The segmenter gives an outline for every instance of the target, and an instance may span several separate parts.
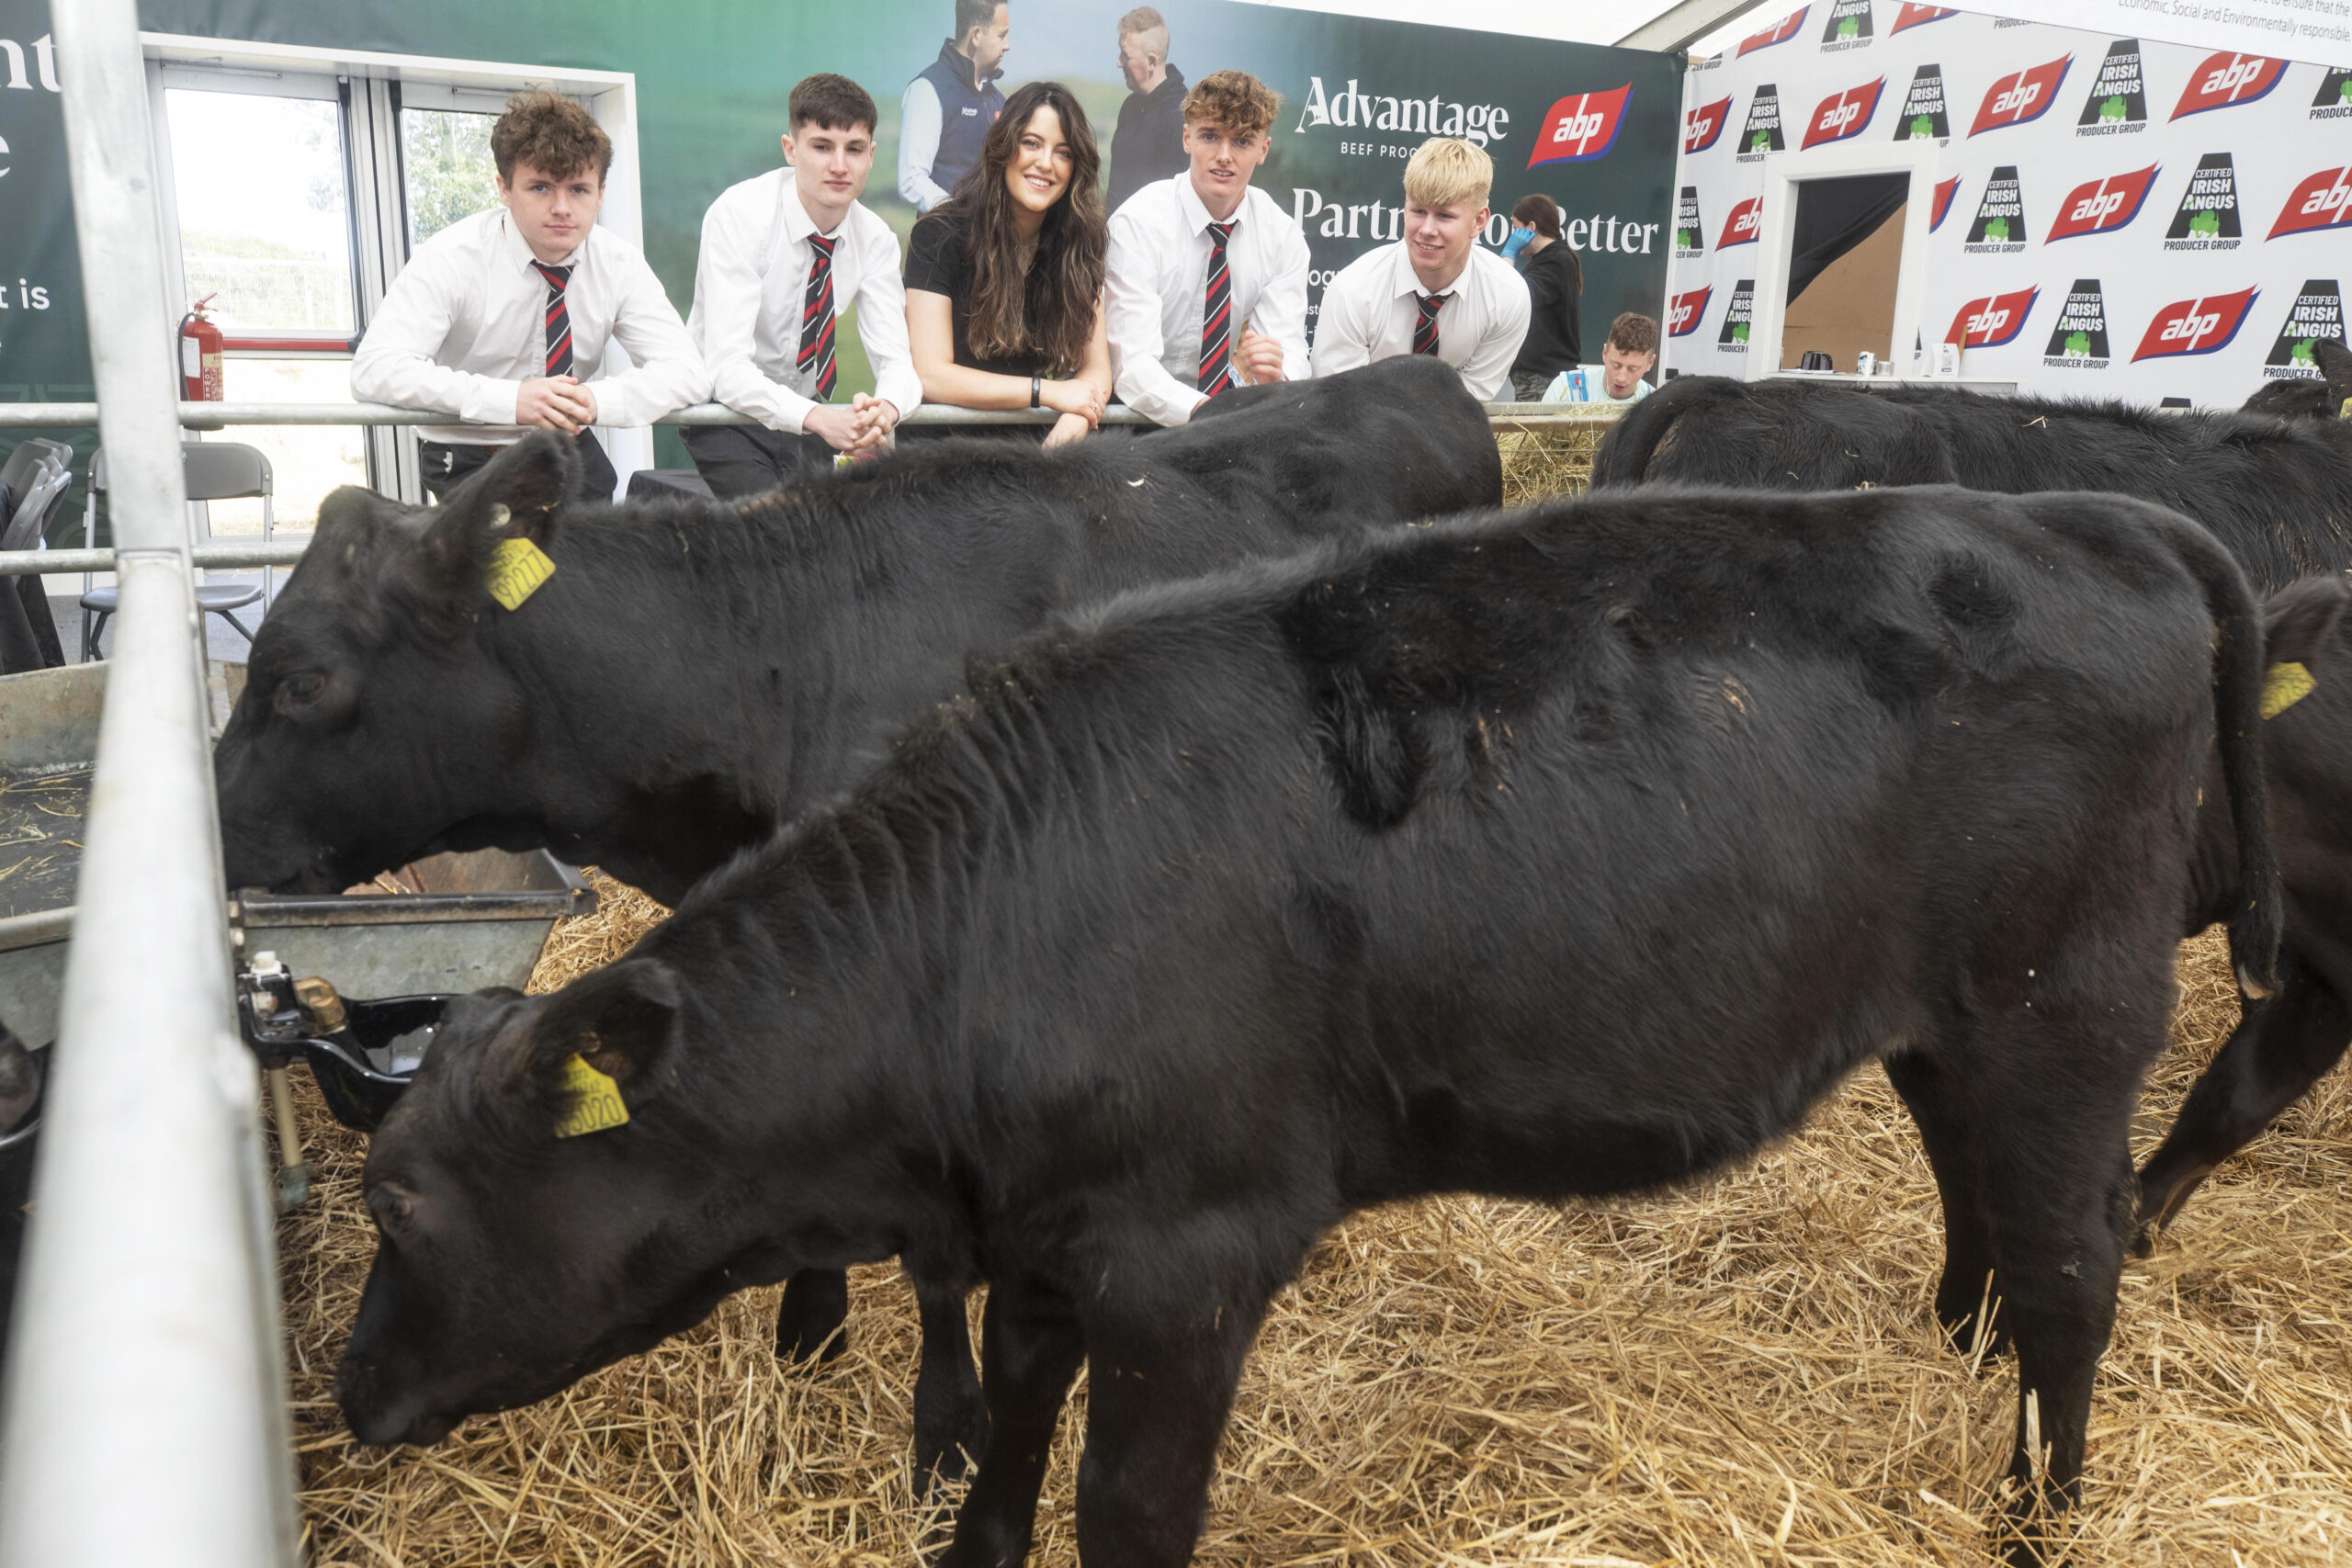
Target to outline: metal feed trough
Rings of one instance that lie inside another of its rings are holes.
[[[418,890],[311,896],[243,890],[226,903],[232,960],[242,971],[269,953],[289,976],[324,976],[345,997],[387,998],[351,1004],[360,1032],[394,999],[437,1017],[442,998],[491,986],[525,986],[556,919],[592,911],[595,896],[576,874],[542,851],[521,854],[492,850],[435,856],[404,868],[397,880]],[[108,666],[98,662],[0,678],[0,1018],[37,1049],[56,1040],[62,984],[74,919],[74,878]],[[248,1043],[274,1067],[298,1055],[310,1062],[339,1118],[352,1122],[353,1096],[348,1055],[310,1030],[272,1029],[248,1007],[243,1017]],[[300,1201],[300,1163],[288,1144],[280,1199]],[[231,666],[219,694],[225,697],[243,671]],[[286,1142],[288,1104],[280,1099],[281,1143]]]

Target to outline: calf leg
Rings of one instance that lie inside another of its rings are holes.
[[[1934,1061],[1919,1051],[1906,1050],[1889,1055],[1883,1065],[1919,1131],[1941,1199],[1946,1234],[1946,1261],[1935,1299],[1935,1312],[1951,1343],[1964,1357],[1977,1354],[1980,1331],[1984,1356],[1996,1357],[2008,1348],[2009,1332],[2006,1316],[1995,1310],[1999,1299],[1991,1235],[1983,1208],[1967,1134],[1950,1087]],[[1990,1321],[1980,1328],[1980,1314]]]
[[[970,1461],[981,1454],[990,1421],[973,1363],[966,1310],[967,1291],[960,1282],[942,1282],[919,1277],[913,1280],[922,1328],[922,1357],[915,1387],[913,1409],[918,1494],[926,1495],[935,1483],[961,1479]]]
[[[841,1332],[847,1312],[847,1282],[845,1270],[805,1268],[787,1277],[778,1314],[775,1348],[779,1359],[800,1363],[820,1358],[829,1361],[839,1356],[846,1346]]]
[[[2280,991],[2251,1010],[2192,1089],[2173,1127],[2140,1175],[2139,1231],[2133,1250],[2143,1257],[2152,1248],[2155,1231],[2169,1224],[2209,1173],[2248,1143],[2341,1060],[2352,1040],[2352,1012],[2334,989],[2290,953],[2282,955]]]
[[[940,1568],[1012,1568],[1025,1560],[1032,1540],[1036,1505],[1061,1405],[1085,1352],[1079,1321],[1062,1300],[992,1283],[984,1311],[982,1359],[989,1426],[978,1466],[957,1518],[954,1540],[940,1561]]]

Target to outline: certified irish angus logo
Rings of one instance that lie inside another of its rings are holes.
[[[2242,231],[2232,153],[2206,153],[2195,169],[2165,239],[2165,251],[2232,250],[2242,244]]]
[[[1893,141],[1950,138],[1950,130],[1944,85],[1939,64],[1928,63],[1917,66],[1894,128]]]
[[[2323,374],[2316,363],[2315,346],[2322,339],[2346,340],[2343,303],[2336,278],[2308,279],[2302,286],[2264,364],[2265,378],[2321,378]]]
[[[1820,39],[1820,52],[1830,52],[1869,46],[1872,39],[1871,0],[1834,0]]]
[[[1969,133],[1970,137],[2040,119],[2055,101],[2072,61],[2071,54],[1997,79],[1987,88]]]
[[[2008,254],[2024,250],[2028,236],[2018,170],[2013,164],[1995,167],[1962,245],[1971,254]]]
[[[2099,281],[2096,278],[2075,279],[2049,339],[2044,358],[2046,366],[2062,368],[2105,369],[2109,364],[2110,349]]]
[[[1758,84],[1753,96],[1736,156],[1740,162],[1754,161],[1785,149],[1779,101],[1775,85]]]
[[[2192,72],[2170,118],[2176,120],[2186,116],[2233,107],[2260,99],[2273,90],[2283,77],[2288,63],[2283,60],[2222,51],[2209,56]]]
[[[2040,292],[2037,287],[1969,301],[1959,310],[1944,341],[1958,343],[1964,348],[2002,346],[2015,340],[2023,329]]]
[[[2320,170],[2300,181],[2290,194],[2267,237],[2274,239],[2286,234],[2317,231],[2352,230],[2352,166]]]
[[[2226,346],[2236,336],[2260,290],[2251,287],[2231,294],[2203,296],[2165,306],[2152,320],[2132,356],[2134,362],[2149,358],[2212,354]]]
[[[1679,191],[1674,233],[1674,254],[1679,259],[1700,255],[1704,250],[1702,228],[1696,186],[1685,186]]]
[[[2056,217],[2045,237],[2045,244],[2080,235],[2108,232],[2127,226],[2138,216],[2161,166],[2153,164],[2143,169],[2109,175],[2076,186],[2062,200]]]
[[[1754,288],[1754,279],[1739,279],[1728,302],[1718,337],[1718,352],[1745,353],[1748,346]]]
[[[1670,297],[1668,305],[1667,329],[1668,336],[1676,338],[1690,335],[1697,330],[1703,319],[1712,292],[1711,286]]]
[[[2077,120],[2076,136],[2094,136],[2137,133],[2147,129],[2144,85],[2139,39],[2116,40],[2110,47],[2095,77]]]
[[[2310,118],[2314,119],[2352,118],[2352,68],[2327,69],[2311,107]]]
[[[1907,0],[1901,6],[1889,30],[1890,36],[1903,32],[1912,28],[1946,19],[1957,14],[1957,9],[1925,4],[1911,3]]]
[[[1747,37],[1739,45],[1736,57],[1743,57],[1750,52],[1781,44],[1797,36],[1804,27],[1811,8],[1809,5],[1791,15],[1771,28]]]

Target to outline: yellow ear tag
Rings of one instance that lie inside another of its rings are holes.
[[[575,1053],[563,1063],[561,1091],[567,1105],[559,1116],[554,1134],[560,1138],[578,1136],[620,1126],[630,1119],[615,1078],[586,1063],[582,1056]]]
[[[2284,661],[2271,664],[2266,674],[2260,707],[2261,716],[2267,721],[2315,691],[2316,682],[2305,665],[2300,662]]]
[[[485,584],[494,600],[509,612],[515,610],[555,573],[555,564],[535,542],[523,536],[503,540],[494,549],[485,575]]]

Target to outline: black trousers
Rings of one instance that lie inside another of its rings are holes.
[[[499,445],[443,443],[420,439],[419,447],[423,483],[434,502],[440,502],[447,493],[491,461],[503,448]],[[573,498],[583,501],[610,501],[617,485],[617,475],[601,444],[589,430],[582,430],[574,437],[582,466],[581,481]]]
[[[820,435],[785,433],[756,425],[689,426],[681,433],[695,467],[715,495],[725,499],[750,496],[778,489],[803,477],[831,472],[836,450]]]

